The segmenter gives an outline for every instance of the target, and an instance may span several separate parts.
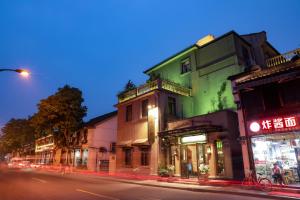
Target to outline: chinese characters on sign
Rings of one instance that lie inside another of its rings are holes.
[[[275,131],[282,131],[300,128],[299,120],[297,116],[288,116],[286,117],[278,117],[270,118],[262,120],[253,121],[251,122],[249,127],[251,132],[254,133],[259,133]]]

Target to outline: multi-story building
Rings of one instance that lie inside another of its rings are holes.
[[[171,165],[175,170],[175,175],[186,177],[197,176],[204,166],[209,169],[209,178],[237,178],[242,176],[242,165],[241,149],[237,139],[239,135],[237,122],[236,109],[228,77],[248,70],[254,64],[265,65],[264,59],[280,54],[267,41],[265,32],[256,33],[247,35],[240,35],[232,31],[217,38],[209,35],[201,39],[194,44],[186,48],[145,71],[149,78],[146,84],[118,95],[118,121],[117,144],[117,167],[118,171],[137,172],[147,174],[157,174],[159,168]]]
[[[266,60],[266,66],[254,66],[251,71],[242,73],[231,77],[234,97],[236,102],[239,121],[240,136],[241,136],[245,171],[253,170],[257,173],[262,174],[272,180],[272,171],[274,164],[278,164],[281,168],[285,184],[294,184],[300,181],[300,95],[299,91],[300,85],[300,49],[295,50]]]
[[[59,164],[60,162],[60,157],[55,157],[55,147],[53,135],[49,135],[44,137],[38,138],[35,142],[35,157],[36,163],[49,165],[52,164]]]

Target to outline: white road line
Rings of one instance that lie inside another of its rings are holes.
[[[32,178],[32,179],[42,183],[47,183],[47,181],[40,179],[36,178]]]
[[[76,189],[76,191],[89,194],[95,196],[108,199],[113,200],[120,200],[120,199],[108,196],[98,194],[84,190],[78,189]]]

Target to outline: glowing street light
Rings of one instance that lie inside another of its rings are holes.
[[[26,78],[30,75],[29,71],[28,71],[24,69],[0,69],[0,72],[5,71],[11,71],[19,73],[21,76]]]
[[[26,70],[22,70],[20,73],[20,75],[26,78],[31,74]]]

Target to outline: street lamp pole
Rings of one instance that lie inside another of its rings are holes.
[[[22,76],[27,77],[29,76],[29,72],[27,70],[23,69],[0,69],[0,72],[5,71],[10,71],[20,73]]]

